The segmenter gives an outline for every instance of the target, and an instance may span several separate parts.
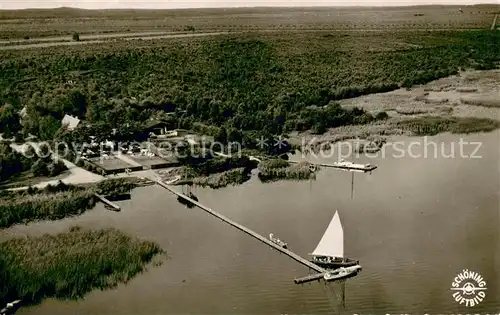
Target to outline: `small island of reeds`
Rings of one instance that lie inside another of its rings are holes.
[[[203,187],[209,187],[213,189],[222,188],[231,185],[238,185],[243,183],[250,179],[250,172],[257,166],[257,162],[249,159],[247,156],[234,157],[217,157],[197,163],[193,163],[180,169],[177,173],[178,173],[184,178],[175,184],[180,185],[195,185]]]
[[[317,168],[311,164],[305,161],[300,163],[291,165],[288,161],[281,159],[272,159],[268,160],[265,160],[259,163],[258,167],[259,173],[258,175],[260,180],[263,182],[275,181],[284,179],[293,180],[304,180],[315,179]]]
[[[53,297],[63,299],[76,299],[95,289],[106,289],[127,281],[144,270],[146,264],[152,261],[154,257],[165,252],[156,244],[128,236],[115,229],[97,230],[88,230],[75,227],[66,232],[55,235],[44,235],[40,237],[28,237],[12,239],[0,244],[0,305],[15,300],[22,300],[23,305],[35,304],[46,298]]]

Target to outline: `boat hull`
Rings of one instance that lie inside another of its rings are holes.
[[[281,247],[285,249],[287,249],[287,243],[284,242],[277,238],[274,238],[272,232],[269,236],[270,241],[271,241]]]
[[[322,262],[317,260],[311,260],[311,262],[319,266],[320,267],[327,269],[336,269],[342,267],[349,267],[354,266],[359,264],[359,261],[354,260],[350,259],[346,259],[345,261]]]

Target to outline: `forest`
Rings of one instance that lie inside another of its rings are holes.
[[[25,106],[27,114],[19,125],[12,122],[12,113],[1,116],[0,129],[14,132],[20,128],[24,135],[33,134],[45,141],[64,134],[60,121],[65,113],[82,118],[103,133],[116,128],[124,134],[139,133],[150,117],[170,122],[172,126],[187,129],[202,125],[221,141],[242,141],[251,147],[256,135],[280,135],[288,132],[309,130],[322,134],[327,128],[350,124],[363,124],[388,117],[385,113],[369,113],[357,108],[344,109],[335,101],[371,93],[382,92],[424,83],[456,73],[462,69],[492,69],[500,59],[500,33],[487,31],[446,31],[440,32],[407,31],[395,33],[332,33],[328,32],[294,33],[244,34],[197,39],[169,40],[131,41],[115,42],[104,45],[89,44],[78,47],[55,47],[21,51],[4,51],[0,53],[0,100],[19,110]]]

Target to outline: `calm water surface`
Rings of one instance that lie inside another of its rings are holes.
[[[314,182],[280,182],[263,185],[255,178],[243,185],[219,190],[197,189],[196,193],[202,203],[264,235],[271,232],[288,242],[291,249],[304,257],[313,250],[337,208],[344,226],[346,256],[360,260],[364,268],[360,275],[347,281],[345,291],[345,314],[428,313],[500,313],[499,284],[500,280],[499,215],[500,170],[499,157],[500,132],[463,137],[465,141],[482,141],[483,145],[477,153],[480,159],[434,157],[430,148],[429,158],[395,158],[391,149],[373,158],[361,157],[360,162],[372,162],[380,167],[370,175],[355,173],[354,196],[351,201],[351,173],[324,168]],[[158,186],[136,189],[131,200],[120,202],[123,209],[120,213],[107,211],[100,205],[80,217],[54,222],[41,222],[1,231],[0,241],[18,235],[36,235],[61,232],[74,225],[96,228],[114,227],[141,238],[158,242],[172,257],[159,267],[150,267],[147,272],[112,290],[91,292],[81,301],[66,301],[48,300],[38,306],[22,309],[16,314],[121,314],[210,314],[340,313],[335,297],[340,291],[339,285],[326,286],[316,282],[300,286],[293,284],[293,278],[309,274],[306,268],[198,209],[188,209],[177,203],[176,198]],[[469,309],[459,305],[453,300],[450,288],[454,277],[464,269],[474,270],[482,274],[487,282],[486,299],[479,306]],[[448,155],[452,144],[459,155],[458,136],[442,135],[428,139],[443,144]],[[465,146],[464,153],[471,155],[475,146]],[[413,147],[413,154],[423,154],[423,150]],[[423,140],[402,138],[407,143]],[[322,160],[335,161],[334,157]]]

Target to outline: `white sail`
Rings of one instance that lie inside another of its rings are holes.
[[[324,234],[322,238],[315,249],[312,254],[314,256],[322,256],[335,257],[344,258],[344,241],[343,228],[337,211],[334,216]]]

